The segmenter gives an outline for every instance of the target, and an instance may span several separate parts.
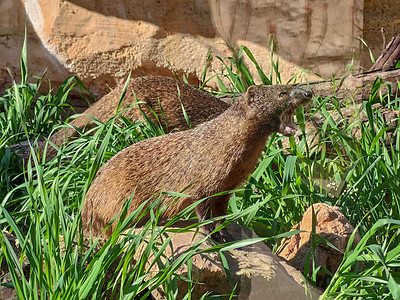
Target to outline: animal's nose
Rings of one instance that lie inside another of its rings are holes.
[[[304,96],[308,98],[311,98],[312,96],[312,92],[309,90],[304,90]]]
[[[299,88],[296,89],[291,92],[291,96],[294,97],[301,97],[309,99],[312,97],[312,92],[310,90],[306,90]]]

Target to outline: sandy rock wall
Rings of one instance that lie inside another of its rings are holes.
[[[292,62],[324,76],[329,76],[333,73],[341,76],[352,55],[358,53],[361,44],[358,38],[362,36],[362,21],[363,1],[359,0],[318,1],[306,0],[293,1],[289,0],[274,1],[252,0],[247,1],[235,0],[215,0],[209,2],[212,9],[212,16],[218,32],[223,38],[232,44],[236,44],[240,40],[249,41],[268,48],[267,40],[268,34],[273,34],[279,50],[279,55]]]
[[[69,72],[77,75],[94,91],[101,95],[109,91],[108,86],[113,87],[125,78],[131,69],[136,75],[147,74],[156,74],[173,76],[175,71],[179,75],[185,74],[193,81],[198,78],[201,68],[201,63],[205,64],[208,49],[222,40],[211,39],[203,35],[195,36],[202,32],[207,32],[208,26],[202,25],[197,29],[192,19],[196,17],[200,20],[203,13],[200,6],[200,16],[192,15],[189,21],[185,14],[181,24],[182,28],[186,28],[190,33],[175,32],[176,25],[166,26],[169,20],[181,21],[176,17],[183,12],[173,10],[177,6],[167,2],[158,5],[156,1],[112,1],[90,1],[26,0],[25,9],[35,31],[45,46],[53,55]],[[169,19],[165,17],[170,12]],[[194,6],[191,10],[196,11]],[[172,30],[170,34],[167,30]]]
[[[383,1],[375,0],[364,0],[363,23],[363,38],[373,53],[375,59],[377,59],[385,47],[383,45],[384,42],[389,43],[392,38],[400,33],[400,16],[399,1],[395,0],[387,0]],[[362,64],[367,69],[372,66],[369,50],[364,46],[362,53]],[[384,29],[384,39],[382,35],[381,29]]]
[[[98,0],[89,1],[79,0],[0,0],[0,7],[3,17],[0,21],[0,91],[10,84],[11,80],[7,67],[16,79],[19,71],[19,56],[23,38],[25,20],[28,20],[29,44],[29,72],[38,75],[47,68],[48,77],[56,84],[71,74],[78,75],[97,96],[103,95],[126,78],[129,71],[133,71],[135,76],[153,74],[172,76],[185,74],[193,84],[200,79],[206,63],[210,69],[219,71],[222,66],[217,59],[207,60],[207,54],[210,49],[212,54],[222,57],[232,55],[227,47],[220,43],[244,44],[250,47],[267,71],[270,65],[267,38],[272,33],[278,47],[283,83],[304,67],[324,76],[332,74],[342,75],[346,66],[353,58],[356,70],[360,62],[361,44],[359,37],[363,37],[363,29],[366,22],[371,26],[371,21],[362,16],[366,6],[376,19],[385,12],[385,6],[372,0],[339,0],[334,2],[321,0],[280,1],[248,0],[181,0],[116,1]],[[390,29],[395,32],[396,25],[393,18]],[[378,40],[376,48],[380,50],[382,42]],[[216,86],[216,81],[209,83]],[[381,7],[376,11],[372,8]]]
[[[18,81],[20,74],[20,56],[24,37],[25,23],[27,24],[28,38],[28,55],[29,69],[30,73],[39,76],[47,69],[48,78],[50,78],[56,83],[60,83],[70,74],[68,70],[49,50],[35,31],[28,19],[25,9],[24,4],[19,1],[13,0],[0,0],[0,11],[2,16],[0,19],[0,93],[11,85],[13,78]]]

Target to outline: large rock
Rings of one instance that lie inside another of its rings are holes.
[[[233,285],[238,284],[235,293],[239,299],[294,299],[298,300],[305,299],[317,299],[323,293],[308,285],[308,294],[306,294],[305,284],[302,279],[301,274],[277,256],[262,242],[249,246],[224,252],[228,263]],[[193,271],[193,278],[199,282],[194,288],[192,294],[193,299],[199,299],[206,292],[219,295],[231,293],[232,288],[228,281],[218,253],[196,254],[192,259]],[[185,232],[172,235],[173,255],[169,247],[166,251],[166,257],[172,256],[176,259],[193,244],[203,238],[202,233]],[[257,237],[250,230],[235,224],[231,224],[228,229],[230,233],[236,240],[240,240]],[[177,299],[182,299],[187,292],[187,283],[180,279],[178,283],[179,293]],[[187,268],[185,264],[177,270],[176,274],[187,277]],[[163,290],[159,289],[152,295],[157,299],[165,299]],[[203,250],[212,246],[211,241],[205,241],[198,250]],[[176,223],[177,228],[185,227],[190,224],[182,221],[180,224]],[[140,250],[136,255],[140,256]]]
[[[21,51],[24,39],[24,28],[27,23],[28,39],[28,73],[39,76],[47,69],[47,78],[57,85],[61,83],[65,78],[71,75],[69,71],[49,50],[35,31],[31,22],[27,22],[28,18],[24,5],[21,1],[9,0],[2,0],[0,3],[0,9],[2,16],[0,19],[0,96],[6,88],[11,86],[13,80],[20,82],[20,61]]]
[[[399,4],[397,0],[387,0],[383,1],[375,0],[364,0],[363,17],[363,39],[368,46],[363,48],[361,60],[362,65],[367,69],[373,65],[370,57],[371,51],[376,60],[385,47],[384,43],[390,43],[391,38],[399,34],[400,30],[400,25],[399,21],[400,17],[400,10],[392,8]]]
[[[237,283],[235,293],[238,297],[232,299],[266,300],[271,299],[316,300],[323,293],[304,282],[300,273],[276,255],[262,242],[248,246],[224,252],[232,279],[233,286]],[[202,295],[208,292],[215,295],[230,294],[233,288],[229,283],[218,252],[198,254],[192,257],[193,279],[198,282],[192,292],[192,299],[200,299]],[[171,242],[174,253],[169,246],[165,251],[166,258],[174,255],[174,259],[178,259],[180,255],[185,253],[191,246],[204,237],[202,233],[188,232],[171,234],[171,230],[169,234],[172,238]],[[253,238],[257,237],[251,230],[232,223],[228,228],[231,235],[238,240]],[[0,294],[0,300],[17,299],[14,289],[1,287]],[[12,234],[3,232],[13,246],[19,258],[21,249],[17,240]],[[187,293],[187,285],[185,281],[179,279],[178,284],[179,292],[176,299],[182,299]],[[11,278],[5,265],[1,270],[0,283],[11,283]],[[179,221],[171,229],[180,229],[192,225],[193,221]],[[165,300],[163,289],[161,287],[153,292],[153,299]],[[183,265],[174,273],[187,278],[187,265]],[[115,262],[107,272],[105,282],[113,277],[116,265]],[[199,250],[210,248],[213,244],[208,240],[200,246]],[[101,237],[96,247],[95,253],[104,245],[105,241]],[[29,263],[25,258],[24,263],[24,271],[29,277]],[[84,247],[89,248],[92,240],[84,236]],[[62,253],[64,250],[63,237],[60,237]],[[141,252],[137,251],[136,258],[140,258]],[[152,271],[158,272],[157,268]]]
[[[239,44],[241,40],[257,44],[264,47],[268,47],[266,37],[270,34],[274,35],[279,49],[279,54],[287,60],[304,67],[324,76],[329,76],[333,73],[341,76],[347,64],[352,60],[348,59],[358,54],[362,42],[357,38],[362,35],[362,23],[363,1],[338,0],[334,2],[301,0],[295,1],[288,0],[272,1],[254,0],[250,1],[234,0],[215,0],[209,2],[212,9],[212,17],[219,34],[227,41],[232,44]],[[354,60],[354,66],[358,68],[358,61]]]
[[[289,239],[282,241],[283,249],[277,254],[281,257],[287,260],[290,265],[303,272],[306,265],[306,257],[312,247],[311,240],[311,234],[313,231],[313,214],[315,214],[315,233],[331,242],[335,247],[344,252],[354,228],[342,213],[339,207],[332,206],[322,203],[317,203],[308,209],[304,215],[302,221],[291,229],[305,231],[299,234],[294,235]],[[316,266],[322,266],[332,273],[335,273],[343,259],[343,254],[332,248],[322,241],[316,245],[315,252],[315,260]],[[317,278],[317,282],[319,286],[324,286],[325,273],[319,271]],[[354,243],[359,243],[360,237],[357,232]],[[310,263],[310,269],[312,269],[311,261]]]
[[[313,70],[323,75],[329,75],[333,71],[340,75],[354,53],[358,54],[361,43],[357,38],[362,27],[362,0],[349,1],[341,0],[335,5],[319,0],[312,4],[305,0],[299,2],[250,0],[244,1],[201,0],[135,1],[115,1],[97,0],[93,1],[73,0],[68,1],[56,0],[2,0],[0,4],[3,17],[0,21],[0,77],[6,86],[12,82],[5,67],[9,68],[14,77],[18,78],[20,49],[22,44],[25,20],[28,19],[29,41],[29,69],[32,74],[38,75],[47,68],[47,73],[55,85],[71,74],[77,75],[100,97],[109,91],[107,85],[114,88],[131,70],[137,75],[186,75],[193,84],[201,78],[206,63],[211,71],[205,78],[210,79],[214,71],[220,72],[222,63],[217,59],[206,60],[209,48],[213,54],[222,58],[233,55],[222,42],[229,42],[236,46],[240,44],[250,45],[268,74],[269,53],[267,39],[270,33],[274,35],[281,57],[279,66],[283,83],[302,70],[299,65]],[[208,83],[216,88],[217,80]]]
[[[283,60],[280,65],[282,76],[287,79],[299,70],[298,65],[325,76],[332,74],[342,75],[347,64],[353,62],[356,68],[362,58],[362,65],[367,68],[371,65],[369,49],[362,47],[360,36],[364,39],[376,58],[382,50],[381,27],[385,30],[386,42],[399,32],[400,10],[393,9],[397,0],[380,1],[374,0],[341,0],[331,3],[324,0],[313,1],[305,0],[298,1],[228,0],[208,0],[127,1],[117,0],[112,2],[101,0],[88,1],[80,0],[1,0],[0,5],[2,16],[0,23],[0,77],[2,84],[0,91],[12,82],[6,68],[9,68],[14,77],[18,79],[19,55],[23,39],[25,22],[28,18],[30,67],[32,74],[38,75],[47,68],[49,76],[56,84],[72,73],[82,76],[86,84],[95,86],[94,91],[101,95],[106,94],[106,83],[113,87],[131,70],[137,73],[165,75],[185,74],[193,81],[199,79],[206,61],[207,51],[211,48],[214,54],[224,57],[229,53],[226,47],[217,44],[222,41],[236,45],[244,43],[267,49],[267,36],[273,34]],[[219,70],[220,64],[214,59],[209,66]],[[294,65],[297,71],[292,71]]]

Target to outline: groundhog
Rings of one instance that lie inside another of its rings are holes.
[[[161,217],[170,218],[195,201],[209,197],[194,209],[199,220],[226,215],[229,194],[211,197],[218,193],[235,189],[248,178],[249,174],[254,171],[267,139],[273,132],[279,132],[285,135],[293,135],[296,131],[292,119],[293,110],[311,100],[311,92],[292,86],[274,85],[276,86],[253,86],[227,110],[215,118],[193,129],[148,139],[132,145],[118,153],[99,170],[88,191],[84,200],[82,214],[84,230],[97,236],[101,234],[107,223],[119,213],[125,200],[134,193],[129,213],[133,212],[145,201],[157,193],[164,191],[184,192],[189,198],[182,197],[172,203],[170,197],[162,200],[167,207]],[[219,231],[211,236],[218,242],[225,242],[230,236],[224,231]],[[204,233],[210,234],[221,222],[203,226]],[[110,226],[102,235],[109,238],[115,226]]]
[[[122,110],[132,105],[132,108],[125,111],[122,115],[133,121],[144,120],[141,110],[157,125],[162,126],[167,133],[173,130],[186,130],[190,128],[182,109],[182,105],[189,119],[191,128],[211,119],[225,111],[230,105],[207,93],[168,77],[158,76],[147,76],[132,79],[129,83],[124,100],[120,109]],[[119,86],[103,97],[84,112],[82,116],[76,118],[69,123],[71,127],[66,127],[58,131],[54,134],[50,136],[49,140],[59,147],[66,139],[80,135],[75,128],[81,130],[89,128],[94,125],[91,116],[100,121],[105,122],[114,116],[123,90],[123,86]],[[56,149],[49,145],[47,145],[46,160],[51,160],[57,153]],[[39,152],[43,154],[46,142],[39,143]],[[24,161],[29,157],[29,152],[27,152]],[[158,120],[154,115],[153,111],[157,114]],[[136,105],[136,101],[143,104]]]

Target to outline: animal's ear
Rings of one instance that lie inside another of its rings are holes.
[[[252,103],[253,103],[255,99],[256,91],[257,86],[253,86],[255,85],[251,86],[247,89],[246,96],[247,103],[251,104]]]
[[[281,99],[285,97],[286,95],[287,97],[288,92],[284,91],[280,92],[278,96],[280,100]]]

